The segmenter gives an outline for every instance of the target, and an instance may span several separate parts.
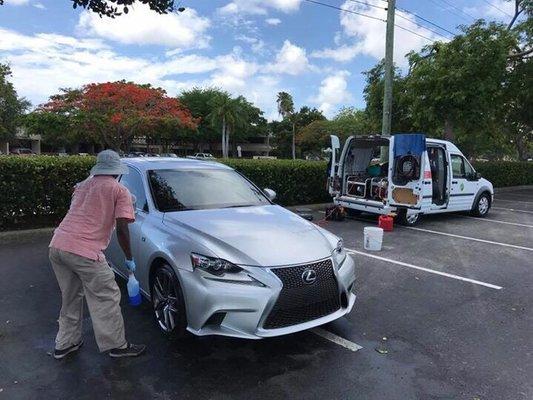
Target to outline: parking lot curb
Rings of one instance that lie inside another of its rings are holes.
[[[533,190],[533,185],[521,185],[519,186],[514,186],[502,187],[498,187],[494,188],[495,193],[501,193],[510,192],[518,190]]]
[[[48,228],[43,228],[23,230],[13,231],[8,231],[0,232],[0,243],[4,243],[9,241],[20,240],[25,240],[45,235],[50,235],[54,231],[55,227],[46,227]]]

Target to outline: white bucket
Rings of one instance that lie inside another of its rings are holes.
[[[380,251],[382,247],[383,235],[383,229],[378,227],[364,227],[364,249],[374,251]]]

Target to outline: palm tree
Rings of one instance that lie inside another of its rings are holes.
[[[222,92],[211,99],[209,103],[212,109],[211,113],[208,115],[211,125],[216,126],[220,123],[222,128],[222,154],[224,158],[227,158],[229,154],[229,140],[231,132],[235,130],[238,127],[245,125],[247,120],[247,114],[242,104],[242,96],[232,99],[228,93]]]
[[[297,117],[294,111],[294,102],[292,97],[289,93],[285,92],[279,92],[277,98],[277,104],[278,112],[282,117],[283,119],[287,118],[291,121],[292,125],[292,158],[295,159],[296,157],[295,143],[296,119]]]

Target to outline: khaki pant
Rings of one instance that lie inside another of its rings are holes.
[[[96,261],[51,247],[49,257],[62,293],[62,305],[59,318],[59,329],[56,339],[56,349],[61,350],[79,342],[82,336],[83,300],[85,296],[92,321],[94,333],[99,350],[103,352],[122,346],[126,343],[123,318],[121,313],[120,302],[121,294],[115,280],[114,273],[106,262]]]

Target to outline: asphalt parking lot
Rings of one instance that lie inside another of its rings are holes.
[[[533,192],[532,187],[499,193],[488,217],[482,220],[459,214],[425,217],[416,228],[395,227],[394,231],[385,234],[383,251],[368,253],[362,247],[363,226],[375,225],[375,218],[369,216],[337,222],[328,222],[322,226],[342,237],[357,263],[357,302],[351,314],[314,332],[304,332],[284,337],[254,341],[217,337],[188,338],[177,342],[168,341],[157,331],[147,302],[137,310],[123,304],[128,338],[133,341],[148,343],[148,353],[137,359],[114,360],[97,352],[88,313],[84,329],[85,346],[74,356],[58,362],[47,354],[52,349],[60,303],[59,290],[47,259],[48,233],[1,241],[0,246],[0,399],[145,399],[453,399],[533,400]],[[316,220],[324,215],[317,211]]]

